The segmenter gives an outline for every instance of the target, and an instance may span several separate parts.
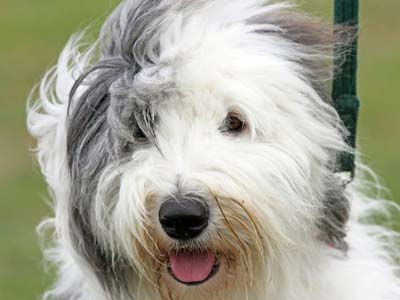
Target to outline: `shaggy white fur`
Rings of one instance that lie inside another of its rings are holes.
[[[169,299],[192,300],[200,299],[221,300],[400,300],[400,280],[396,275],[397,233],[367,221],[370,216],[379,212],[387,212],[389,205],[384,201],[367,197],[364,167],[359,162],[356,180],[344,189],[335,171],[335,158],[340,151],[350,151],[344,141],[345,132],[335,111],[323,92],[324,84],[329,78],[329,55],[333,40],[323,24],[293,11],[291,5],[284,3],[273,4],[263,0],[156,1],[144,0],[127,0],[122,3],[105,23],[98,41],[86,51],[80,51],[84,34],[75,35],[66,46],[56,67],[48,72],[39,88],[39,100],[28,108],[28,129],[38,139],[37,156],[54,201],[54,218],[45,221],[40,228],[55,228],[46,257],[58,267],[58,280],[45,298],[63,300],[146,300]],[[207,205],[209,212],[208,227],[197,237],[185,242],[168,237],[159,220],[159,208],[169,196],[193,194]],[[175,280],[168,271],[172,253],[212,252],[218,260],[219,270],[211,279],[195,286],[188,286]],[[231,129],[232,115],[240,127]]]

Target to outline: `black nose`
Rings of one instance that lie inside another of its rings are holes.
[[[184,199],[172,199],[168,200],[161,205],[159,212],[159,220],[165,233],[172,238],[179,240],[187,240],[192,239],[200,235],[207,226],[208,224],[208,207],[202,200]]]

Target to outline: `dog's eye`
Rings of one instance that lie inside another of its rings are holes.
[[[147,140],[147,136],[145,134],[141,129],[139,126],[136,126],[133,133],[134,137],[137,141],[145,141]]]
[[[234,113],[230,113],[226,118],[224,124],[224,131],[231,133],[238,133],[242,132],[245,128],[246,127],[245,123],[239,115]]]

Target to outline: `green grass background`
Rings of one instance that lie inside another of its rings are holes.
[[[41,293],[50,280],[42,271],[42,262],[34,226],[44,217],[51,214],[45,202],[46,190],[32,155],[28,150],[33,144],[25,129],[25,100],[32,86],[39,81],[44,71],[55,63],[57,56],[70,34],[91,23],[99,24],[118,1],[110,0],[0,0],[0,198],[0,300],[18,300],[39,299]],[[364,159],[380,176],[392,192],[390,198],[400,199],[400,189],[398,171],[400,167],[400,99],[399,95],[400,81],[400,6],[400,0],[361,0],[362,4],[361,18],[360,65],[359,87],[362,104],[358,142],[364,154]],[[331,0],[303,0],[302,5],[310,12],[330,19],[331,9]]]

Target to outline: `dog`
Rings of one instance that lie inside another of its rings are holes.
[[[375,213],[385,213],[396,205],[369,196],[368,168],[358,161],[356,178],[347,186],[336,170],[338,153],[354,151],[346,143],[346,132],[329,96],[333,45],[347,42],[335,37],[330,26],[299,11],[293,3],[260,0],[124,0],[104,23],[96,42],[88,46],[85,32],[74,35],[63,51],[56,66],[47,73],[29,104],[27,124],[30,132],[37,140],[37,157],[54,202],[54,216],[40,224],[40,231],[49,233],[45,256],[57,269],[57,281],[43,298],[59,300],[245,300],[400,300],[400,283],[397,264],[398,238],[394,231],[368,221]]]

